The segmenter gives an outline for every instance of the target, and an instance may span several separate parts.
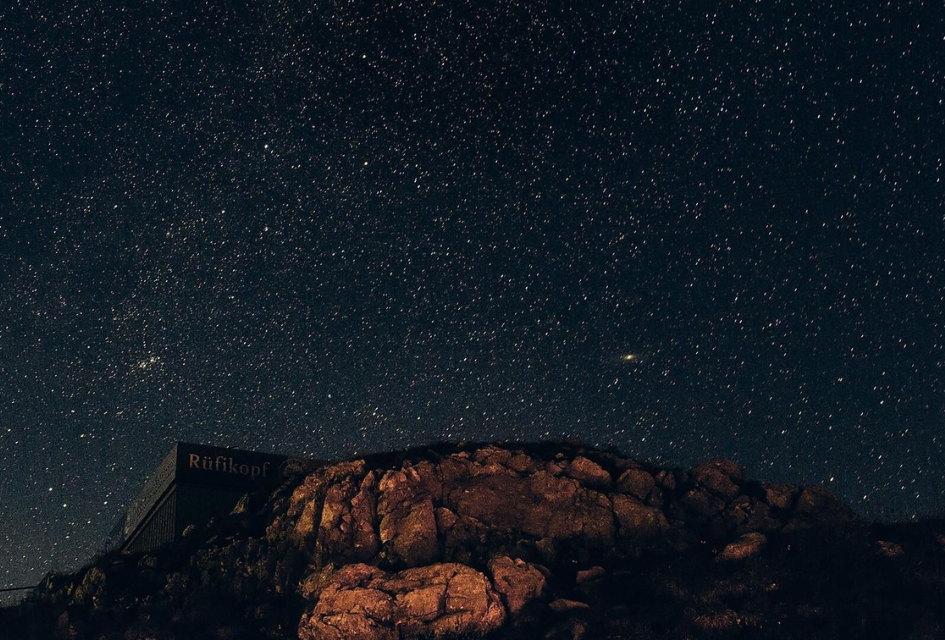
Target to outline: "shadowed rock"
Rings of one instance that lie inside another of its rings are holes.
[[[772,507],[784,510],[789,510],[793,508],[794,502],[798,493],[798,487],[785,484],[776,483],[765,485],[765,501]]]
[[[814,526],[835,525],[849,523],[856,519],[852,510],[822,487],[815,485],[811,485],[803,488],[795,503],[793,517],[785,528],[786,532]]]
[[[642,502],[647,500],[651,493],[656,487],[655,481],[652,475],[645,471],[640,469],[628,469],[622,473],[618,480],[616,487],[617,492],[629,494],[636,498]]]
[[[692,471],[692,477],[713,495],[725,500],[733,500],[740,492],[737,482],[742,479],[743,473],[742,467],[727,459],[718,458],[698,464]]]

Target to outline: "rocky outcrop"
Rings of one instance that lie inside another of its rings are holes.
[[[581,546],[631,551],[638,542],[655,539],[672,528],[693,529],[716,540],[753,530],[775,532],[795,520],[848,522],[837,501],[831,502],[819,488],[789,488],[748,484],[739,465],[719,459],[700,464],[690,472],[646,469],[629,461],[603,459],[597,463],[585,456],[541,460],[521,452],[488,445],[472,453],[461,451],[436,462],[406,463],[377,477],[378,471],[366,471],[363,462],[347,463],[313,473],[294,493],[285,518],[270,528],[270,538],[278,538],[288,528],[288,537],[304,548],[314,548],[320,561],[326,558],[369,561],[372,557],[392,567],[410,567],[477,554],[497,538],[520,542],[580,540]],[[794,493],[801,496],[792,510]]]
[[[717,562],[750,559],[763,551],[769,534],[821,524],[836,525],[851,522],[849,511],[820,488],[760,484],[746,480],[742,467],[725,458],[703,461],[690,471],[659,469],[610,455],[591,452],[543,457],[522,449],[490,445],[417,461],[406,460],[391,468],[371,468],[362,460],[323,468],[310,475],[293,493],[284,517],[270,527],[267,537],[274,542],[285,538],[309,555],[312,574],[302,581],[301,591],[310,603],[299,629],[304,638],[437,636],[444,633],[484,633],[516,621],[529,606],[539,604],[559,613],[587,607],[562,605],[571,598],[555,598],[545,578],[566,562],[589,563],[593,559],[630,560],[650,554],[685,551],[706,542],[720,545]],[[603,572],[592,581],[585,572],[578,590],[593,590]]]
[[[329,464],[292,478],[263,505],[244,500],[231,521],[187,536],[178,548],[150,556],[106,559],[73,576],[51,577],[34,598],[49,619],[48,634],[69,637],[167,638],[171,637],[365,639],[476,637],[493,634],[497,637],[710,637],[719,631],[782,629],[792,620],[783,602],[799,602],[793,610],[801,621],[825,615],[823,601],[844,590],[833,584],[836,572],[920,558],[931,589],[936,583],[930,557],[945,556],[945,530],[930,532],[921,556],[893,530],[873,539],[848,508],[820,487],[767,484],[748,479],[740,465],[725,459],[707,460],[688,470],[662,468],[574,445],[482,445],[433,449]],[[859,575],[843,584],[860,588],[869,582]],[[887,566],[876,566],[875,576],[894,575]],[[875,606],[858,614],[868,620]],[[44,637],[31,631],[16,637]]]

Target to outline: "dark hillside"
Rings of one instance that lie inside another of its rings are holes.
[[[269,499],[244,500],[228,518],[189,533],[180,544],[146,555],[107,554],[74,575],[50,575],[20,607],[0,611],[6,638],[121,638],[129,640],[184,638],[543,638],[945,638],[945,523],[939,520],[900,524],[876,524],[858,520],[850,509],[819,487],[769,484],[746,478],[738,464],[722,459],[706,461],[689,470],[659,468],[571,443],[527,444],[446,445],[323,465],[291,474]]]

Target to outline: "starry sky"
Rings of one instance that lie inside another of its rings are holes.
[[[942,512],[945,504],[945,269],[943,265],[945,25],[941,3],[738,0],[726,3],[654,1],[556,3],[539,0],[364,2],[150,0],[83,2],[16,0],[0,7],[0,586],[32,584],[50,569],[75,568],[99,550],[150,472],[176,440],[333,458],[441,441],[575,438],[646,460],[682,466],[719,454],[736,459],[756,478],[825,485],[868,517],[902,519]]]

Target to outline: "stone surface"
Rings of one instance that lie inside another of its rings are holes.
[[[432,499],[429,495],[419,490],[419,475],[414,469],[409,469],[410,475],[402,471],[389,472],[381,479],[378,513],[380,519],[379,536],[391,559],[407,566],[418,566],[433,561],[438,553],[438,534]]]
[[[286,521],[279,519],[270,525],[268,535],[279,536],[287,522],[294,522],[290,536],[297,545],[309,547],[314,546],[322,515],[321,502],[331,487],[347,482],[353,483],[364,475],[365,465],[364,460],[354,460],[331,465],[317,470],[306,477],[293,493],[286,511]]]
[[[486,544],[489,530],[484,524],[468,516],[460,516],[445,507],[439,507],[435,512],[438,532],[443,545],[445,555],[448,559],[455,554],[479,548]]]
[[[463,634],[485,634],[500,628],[506,619],[506,612],[499,595],[486,576],[468,566],[452,563],[442,563],[387,574],[363,565],[355,565],[348,571],[343,570],[328,579],[315,604],[302,618],[298,631],[299,639],[306,640],[366,638],[370,640],[425,637],[434,638]]]
[[[677,486],[677,481],[676,476],[672,471],[666,470],[660,470],[654,477],[656,483],[666,491],[674,492]]]
[[[640,469],[628,469],[620,475],[615,489],[619,492],[629,494],[641,501],[645,501],[656,486],[655,481],[652,475],[645,471]]]
[[[720,515],[725,508],[725,502],[720,498],[702,487],[695,487],[687,492],[680,501],[686,507],[690,513],[698,517],[707,518],[712,518]]]
[[[445,491],[444,502],[454,513],[472,518],[491,528],[511,530],[536,538],[571,538],[579,536],[591,543],[612,544],[615,532],[611,505],[606,495],[585,488],[573,478],[555,476],[542,469],[526,477],[521,477],[510,470],[476,469],[454,487]]]
[[[764,533],[770,533],[778,530],[782,525],[781,521],[772,515],[771,508],[767,503],[752,500],[747,511],[747,518],[738,525],[736,531],[740,534],[753,531]]]
[[[520,559],[513,559],[506,556],[501,556],[491,559],[488,566],[495,588],[501,595],[506,606],[508,613],[513,617],[517,616],[526,604],[541,597],[546,585],[546,580],[544,576],[535,566]]]
[[[792,509],[798,490],[796,486],[779,483],[773,483],[764,485],[766,502],[771,506],[778,509],[787,510]]]
[[[355,477],[349,476],[327,487],[319,524],[318,541],[319,552],[323,557],[342,558],[355,562],[367,560],[375,556],[379,548],[379,541],[376,532],[376,497],[375,490],[376,482],[374,473],[368,473],[359,484]]]
[[[619,494],[613,496],[613,510],[619,525],[619,532],[622,537],[641,539],[648,539],[657,536],[661,531],[668,529],[669,525],[661,510],[647,506],[628,496]]]
[[[813,526],[836,525],[852,522],[855,518],[853,511],[825,489],[816,485],[804,486],[795,503],[792,518],[785,529],[789,531]]]
[[[529,603],[547,597],[548,583],[542,568],[507,554],[508,550],[532,548],[542,562],[560,563],[562,554],[621,553],[637,558],[650,545],[660,541],[680,553],[692,548],[702,537],[723,543],[717,562],[740,561],[760,554],[767,541],[765,534],[826,523],[845,523],[850,515],[833,497],[818,487],[799,488],[787,485],[756,485],[751,494],[743,492],[744,470],[731,460],[716,459],[697,464],[691,472],[659,470],[652,473],[632,461],[602,458],[620,473],[615,483],[603,465],[583,455],[541,461],[521,452],[492,445],[373,473],[357,463],[311,475],[293,495],[285,526],[304,548],[315,537],[322,556],[379,563],[388,570],[406,569],[394,574],[377,569],[313,574],[301,582],[300,593],[316,602],[304,621],[308,633],[334,633],[344,621],[346,633],[382,634],[393,628],[404,634],[433,634],[472,627],[472,618],[456,603],[463,601],[483,620],[515,619]],[[577,591],[592,597],[605,574],[601,566],[578,572],[574,578]],[[581,607],[559,596],[552,606],[564,610]],[[356,608],[352,593],[364,599],[365,606]],[[321,514],[304,504],[322,502]],[[486,575],[468,566],[479,562]]]
[[[691,470],[693,478],[714,495],[724,500],[730,500],[739,495],[740,489],[736,481],[741,479],[743,474],[742,468],[730,460],[722,459],[714,459],[699,464]]]
[[[587,458],[582,456],[577,456],[567,468],[565,473],[570,477],[588,486],[605,489],[609,487],[612,481],[610,475],[603,467]]]
[[[877,552],[884,557],[893,558],[901,557],[905,555],[905,551],[901,545],[897,543],[889,541],[880,540],[876,542]]]
[[[600,566],[595,566],[585,570],[577,571],[575,578],[576,585],[583,585],[598,582],[606,576],[606,569]]]
[[[549,604],[550,608],[557,613],[561,613],[579,611],[585,611],[590,609],[590,606],[586,603],[570,599],[560,598],[553,601]]]
[[[728,544],[715,559],[718,561],[734,561],[743,560],[758,555],[764,548],[767,544],[767,539],[763,534],[754,532],[744,534],[735,541]]]

